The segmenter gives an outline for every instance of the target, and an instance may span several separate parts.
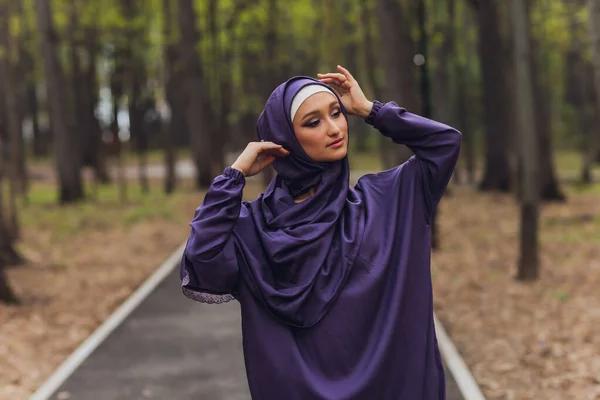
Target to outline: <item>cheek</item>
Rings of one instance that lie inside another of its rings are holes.
[[[297,130],[296,135],[298,141],[305,151],[309,149],[314,147],[318,147],[322,140],[322,134],[319,129],[310,129],[302,128]]]
[[[347,134],[348,126],[348,124],[346,118],[342,117],[340,117],[336,122],[339,128],[342,132],[343,134]]]

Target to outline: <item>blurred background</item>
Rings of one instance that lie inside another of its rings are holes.
[[[488,399],[600,399],[600,4],[598,0],[153,0],[0,0],[0,399],[26,398],[189,234],[188,224],[208,185],[255,136],[255,121],[272,89],[291,76],[333,72],[340,63],[352,72],[369,98],[395,102],[411,111],[449,124],[463,132],[461,158],[436,218],[432,268],[436,311]],[[350,121],[352,180],[363,174],[390,168],[409,158],[410,151],[385,139],[361,120]],[[247,184],[245,196],[254,200],[275,172],[268,170]]]

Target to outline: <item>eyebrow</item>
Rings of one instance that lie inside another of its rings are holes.
[[[317,109],[318,110],[313,110],[304,115],[304,116],[301,120],[301,122],[305,120],[309,117],[319,113],[321,111]],[[336,99],[329,104],[329,108],[333,107],[335,105],[339,105],[339,103]]]

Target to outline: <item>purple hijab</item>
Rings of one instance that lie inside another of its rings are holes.
[[[328,87],[311,77],[295,77],[282,84],[273,91],[258,119],[257,130],[259,139],[280,144],[290,152],[289,156],[277,159],[273,164],[277,174],[263,194],[255,201],[247,203],[246,212],[242,211],[234,234],[243,259],[241,267],[246,268],[251,279],[250,286],[253,294],[262,301],[277,319],[289,325],[300,327],[310,327],[323,318],[341,291],[352,267],[362,240],[364,225],[363,203],[349,189],[349,165],[347,157],[332,163],[315,162],[306,155],[296,138],[290,118],[290,109],[294,97],[303,86],[316,84]],[[316,194],[301,203],[294,203],[294,197],[308,190],[316,185]],[[345,117],[346,112],[340,101],[342,111]]]

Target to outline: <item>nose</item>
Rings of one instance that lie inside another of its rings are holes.
[[[328,120],[327,135],[333,137],[337,136],[340,134],[341,130],[339,126],[336,122],[336,121],[330,118]]]

